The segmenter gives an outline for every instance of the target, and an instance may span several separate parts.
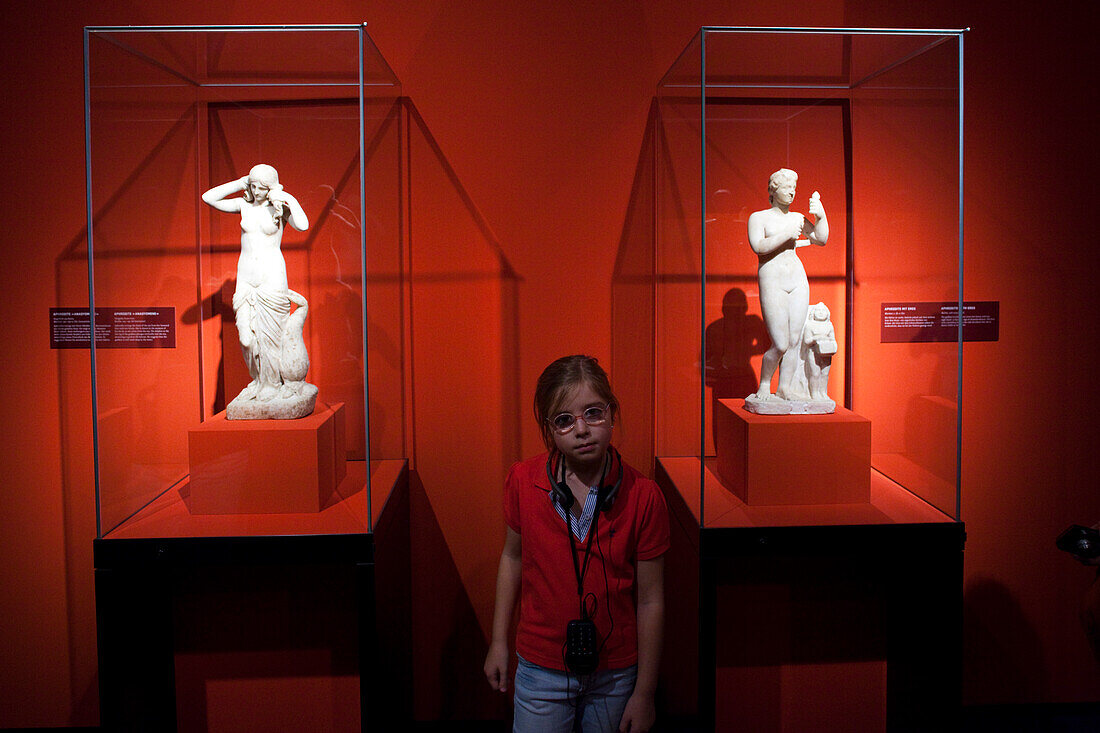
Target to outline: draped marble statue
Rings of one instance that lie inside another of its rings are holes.
[[[289,288],[285,261],[281,251],[282,235],[286,224],[304,232],[309,226],[307,217],[298,201],[279,184],[277,171],[270,165],[260,164],[253,167],[246,176],[211,188],[202,195],[202,201],[220,211],[240,214],[242,234],[233,305],[240,343],[251,381],[227,407],[227,419],[292,419],[313,413],[318,389],[305,381],[309,360],[302,333],[309,305],[304,297]]]

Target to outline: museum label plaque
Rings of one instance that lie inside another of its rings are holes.
[[[907,303],[881,303],[881,343],[954,342],[958,340],[959,306],[958,302],[911,302]],[[999,337],[999,301],[969,301],[963,303],[963,341],[997,341]]]
[[[176,348],[175,307],[119,308],[96,307],[96,348]],[[50,308],[50,347],[55,349],[64,348],[90,348],[90,314],[88,308]]]

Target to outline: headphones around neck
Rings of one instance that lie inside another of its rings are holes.
[[[610,462],[601,480],[597,495],[597,511],[605,512],[609,511],[622,484],[624,471],[621,456],[613,446],[608,446],[608,457]],[[551,487],[551,498],[566,510],[571,508],[575,499],[565,480],[565,463],[560,453],[553,450],[548,457],[546,465],[547,477]],[[609,480],[614,475],[614,481]]]

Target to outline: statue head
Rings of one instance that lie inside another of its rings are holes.
[[[816,304],[810,307],[810,318],[816,321],[824,322],[828,320],[830,316],[830,311],[823,301]]]
[[[782,168],[773,173],[769,178],[768,186],[769,196],[769,203],[774,204],[775,191],[785,184],[796,185],[798,176],[796,172],[790,169]]]
[[[252,184],[257,184],[269,190],[282,188],[279,183],[278,174],[275,168],[266,164],[258,164],[251,168],[248,175],[248,184],[243,193],[243,198],[249,203],[253,203],[254,197],[252,191]]]

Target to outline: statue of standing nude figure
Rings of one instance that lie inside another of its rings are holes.
[[[261,164],[253,167],[247,176],[211,188],[202,195],[202,201],[220,211],[240,214],[242,235],[233,305],[241,348],[252,380],[227,407],[227,419],[292,419],[308,416],[313,412],[318,391],[316,386],[305,382],[309,361],[302,333],[309,304],[304,297],[289,288],[285,262],[281,250],[282,235],[286,224],[304,232],[310,224],[298,201],[279,184],[277,171],[270,165]],[[242,197],[226,198],[240,191]]]
[[[758,279],[763,319],[772,344],[763,356],[759,389],[745,399],[745,410],[761,414],[795,414],[830,413],[835,410],[835,402],[823,396],[824,388],[820,381],[821,370],[817,368],[813,394],[807,380],[803,336],[809,314],[809,284],[805,270],[796,252],[797,248],[811,244],[824,247],[829,237],[829,224],[818,191],[811,195],[807,211],[813,218],[789,210],[796,195],[797,175],[793,170],[783,168],[772,174],[768,183],[770,208],[752,213],[747,222],[749,243],[759,259]],[[771,393],[771,382],[778,369],[777,392]]]

